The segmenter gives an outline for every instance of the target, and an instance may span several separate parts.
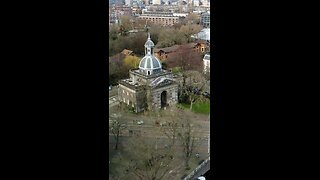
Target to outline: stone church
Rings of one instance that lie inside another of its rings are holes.
[[[140,112],[146,110],[152,110],[164,108],[168,106],[172,106],[178,102],[178,84],[173,76],[173,73],[169,70],[163,69],[161,63],[158,58],[154,56],[154,44],[150,38],[150,34],[148,32],[148,38],[144,46],[145,48],[145,55],[140,61],[138,69],[133,69],[129,71],[129,79],[124,79],[119,81],[118,95],[120,102],[122,102],[133,108],[135,112]]]

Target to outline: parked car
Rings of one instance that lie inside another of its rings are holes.
[[[199,90],[196,86],[193,90],[194,93],[197,93]]]
[[[202,94],[202,95],[208,98],[210,98],[210,93],[206,92],[205,92],[203,93]]]
[[[145,123],[141,120],[140,120],[136,122],[138,123],[136,124],[141,125]]]
[[[167,126],[167,123],[165,122],[160,122],[160,126],[163,127],[163,126]]]

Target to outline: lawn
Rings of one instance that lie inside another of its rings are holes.
[[[211,113],[210,112],[210,102],[208,101],[206,102],[201,102],[193,104],[193,106],[192,111],[196,113],[207,114]],[[177,105],[180,107],[184,107],[182,108],[188,109],[190,108],[190,104],[181,103]]]
[[[197,103],[193,105],[193,109],[192,110],[197,113],[208,114],[210,113],[210,102],[204,102],[202,103]]]

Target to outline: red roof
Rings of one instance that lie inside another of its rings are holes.
[[[122,53],[119,53],[109,58],[110,61],[121,61],[127,56]]]

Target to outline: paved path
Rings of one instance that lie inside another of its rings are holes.
[[[168,139],[167,137],[161,136],[147,136],[149,137],[144,137],[145,140],[147,140],[147,142],[157,142],[159,148],[164,148],[165,146],[165,145],[169,144]],[[194,150],[198,153],[202,154],[204,156],[208,155],[207,154],[207,145],[206,141],[201,141],[197,146]],[[130,143],[129,142],[133,140],[132,138],[129,138],[133,136],[125,135],[121,135],[121,140],[120,138],[119,144],[121,144],[121,146],[126,146]],[[114,145],[115,145],[115,141],[116,142],[112,134],[109,134],[109,145]],[[183,151],[183,145],[179,144],[181,143],[177,141],[177,142],[174,149],[179,150]],[[114,146],[110,146],[112,147]]]

